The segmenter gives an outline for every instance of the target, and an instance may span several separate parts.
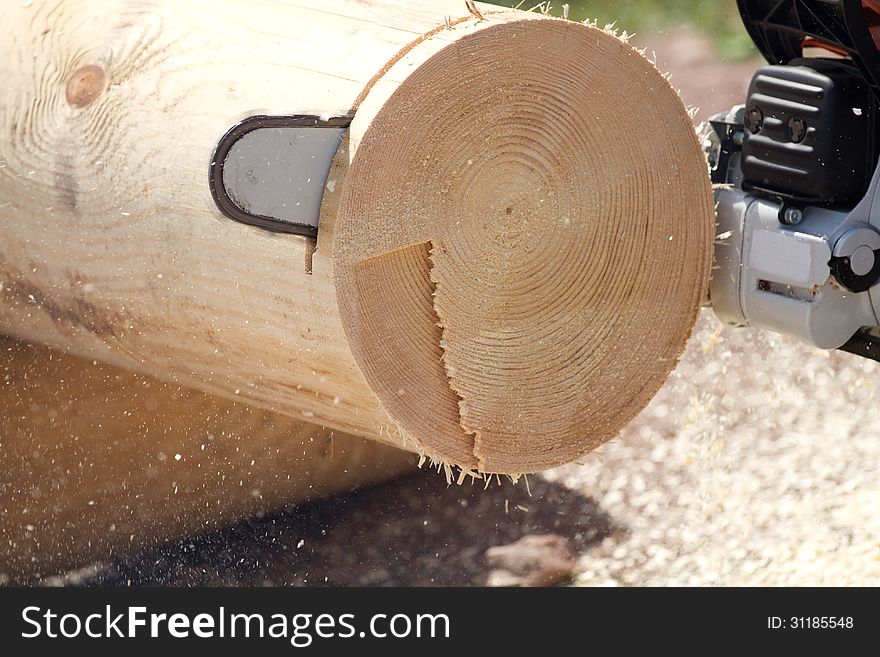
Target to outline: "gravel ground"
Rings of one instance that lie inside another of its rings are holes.
[[[337,585],[488,584],[495,579],[486,551],[530,536],[552,534],[562,537],[578,557],[571,582],[576,585],[880,585],[880,412],[878,364],[846,354],[821,352],[778,334],[722,327],[709,310],[704,312],[679,367],[649,407],[616,439],[579,463],[542,474],[518,485],[448,486],[440,475],[429,472],[347,496],[244,522],[220,531],[44,581],[48,584],[164,584]],[[705,41],[685,31],[634,40],[657,54],[660,68],[670,71],[687,104],[702,107],[698,120],[740,101],[757,62],[718,64]]]

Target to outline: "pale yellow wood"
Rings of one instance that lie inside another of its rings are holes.
[[[0,73],[9,88],[0,104],[0,331],[334,428],[413,449],[464,468],[516,474],[561,464],[610,437],[649,400],[677,360],[705,290],[711,254],[712,204],[705,166],[686,112],[667,82],[640,54],[597,28],[459,0],[197,1],[38,0],[8,8],[8,35],[0,44]],[[330,172],[311,275],[306,270],[314,246],[301,237],[274,235],[222,218],[211,200],[206,179],[211,152],[224,131],[242,117],[258,113],[354,114],[354,122]]]
[[[220,136],[242,117],[253,114],[347,114],[389,60],[423,34],[445,25],[445,16],[469,17],[463,2],[407,1],[360,2],[197,1],[40,0],[3,6],[7,35],[0,44],[0,74],[7,82],[0,104],[0,332],[93,357],[221,395],[239,398],[346,431],[400,443],[396,430],[357,370],[342,332],[327,260],[318,259],[313,276],[306,275],[305,262],[311,247],[304,237],[275,235],[228,221],[215,210],[206,182],[211,153]],[[92,102],[80,107],[67,99],[68,82],[86,65],[106,70],[106,79]]]
[[[49,349],[0,339],[0,540],[0,581],[44,575],[133,551],[163,541],[215,528],[234,520],[372,483],[414,468],[415,458],[403,451],[99,363],[66,355]]]

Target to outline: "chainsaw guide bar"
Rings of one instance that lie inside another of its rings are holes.
[[[226,216],[236,221],[271,231],[316,237],[323,191],[332,162],[351,120],[346,116],[325,118],[312,115],[268,116],[259,115],[246,118],[228,130],[218,143],[210,163],[209,176],[210,191],[220,211]]]

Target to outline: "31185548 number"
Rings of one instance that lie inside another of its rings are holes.
[[[849,616],[794,616],[785,618],[777,616],[769,616],[767,619],[767,628],[772,629],[852,629],[854,626],[854,618]]]

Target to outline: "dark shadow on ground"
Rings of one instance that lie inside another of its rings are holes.
[[[443,477],[432,471],[366,490],[247,521],[199,537],[151,549],[135,557],[110,563],[77,584],[105,586],[154,585],[170,586],[357,585],[412,586],[485,584],[489,572],[484,553],[488,547],[513,542],[528,534],[558,534],[568,539],[573,549],[580,554],[616,530],[612,520],[590,499],[539,477],[530,478],[531,497],[522,481],[516,485],[507,482],[484,489],[482,483],[447,486]]]

